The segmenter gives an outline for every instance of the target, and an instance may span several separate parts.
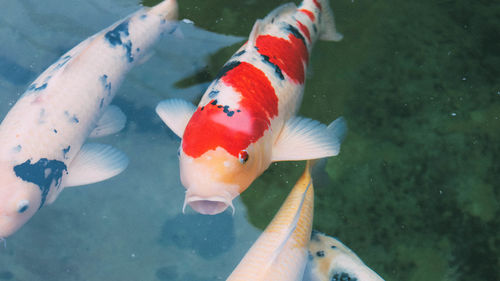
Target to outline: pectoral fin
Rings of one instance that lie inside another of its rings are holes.
[[[300,160],[315,159],[333,156],[338,154],[340,149],[340,145],[344,137],[346,130],[345,120],[341,117],[337,119],[328,126],[312,119],[300,117],[294,117],[287,121],[273,147],[272,156],[272,161],[285,161]]]
[[[96,127],[91,133],[88,137],[100,137],[110,135],[116,133],[120,131],[125,127],[126,121],[126,115],[122,112],[120,108],[114,105],[109,105],[97,123]]]
[[[185,100],[181,99],[167,99],[159,103],[156,108],[156,112],[166,125],[178,136],[182,138],[185,129],[196,108],[193,104]]]
[[[85,144],[68,167],[68,175],[63,178],[62,186],[65,187],[84,185],[103,181],[119,174],[127,167],[129,161],[126,155],[122,152],[108,145],[98,144]]]

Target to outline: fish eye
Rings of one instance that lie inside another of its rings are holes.
[[[238,157],[239,160],[241,164],[243,164],[247,162],[249,158],[249,156],[246,150],[243,150],[239,152]]]
[[[26,211],[29,207],[29,201],[27,200],[22,200],[18,202],[17,209],[18,207],[17,211],[18,213],[22,213]]]

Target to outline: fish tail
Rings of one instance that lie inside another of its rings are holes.
[[[302,6],[306,7],[310,7],[318,10],[321,14],[319,30],[320,35],[319,39],[326,41],[340,41],[343,37],[343,35],[337,31],[334,18],[334,14],[331,8],[328,0],[304,0],[303,4]]]

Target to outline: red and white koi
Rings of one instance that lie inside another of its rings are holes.
[[[327,126],[313,120],[295,116],[301,103],[304,87],[306,68],[314,42],[318,39],[335,41],[343,38],[335,29],[332,11],[327,0],[304,0],[298,8],[292,3],[283,5],[272,12],[265,18],[256,22],[248,40],[232,57],[224,66],[216,78],[208,88],[197,107],[180,99],[163,100],[157,107],[157,112],[162,119],[182,140],[179,152],[181,182],[187,190],[184,205],[188,204],[196,211],[203,214],[217,214],[232,206],[232,200],[247,188],[274,161],[300,160],[320,158],[336,155],[339,151],[340,141],[338,136],[343,134],[344,126],[337,126],[338,131],[325,130]]]
[[[12,234],[23,225],[46,203],[52,203],[64,188],[98,182],[117,175],[125,169],[128,163],[127,157],[121,152],[107,145],[93,144],[83,144],[88,137],[96,137],[115,133],[124,127],[126,119],[122,111],[117,106],[108,106],[128,71],[136,64],[164,32],[172,32],[175,28],[175,23],[171,21],[177,18],[177,4],[175,0],[166,0],[152,8],[139,11],[107,28],[85,40],[65,54],[38,77],[10,110],[0,125],[0,240]]]

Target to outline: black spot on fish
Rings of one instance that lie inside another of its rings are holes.
[[[217,100],[216,99],[212,101],[211,104],[213,105],[217,105]]]
[[[200,110],[201,111],[203,111],[204,110],[204,106],[202,106]]]
[[[56,135],[58,132],[55,128],[53,131]]]
[[[41,86],[37,87],[37,84],[35,83],[31,85],[28,89],[28,90],[33,91],[39,91],[45,89],[47,87],[47,83],[42,84]]]
[[[238,113],[242,111],[238,109],[237,111]]]
[[[222,105],[218,105],[217,108],[222,108],[223,106]]]
[[[23,205],[19,210],[18,208],[18,213],[22,213],[26,211],[29,207],[29,206],[30,205],[27,204]]]
[[[280,68],[275,64],[271,62],[270,63],[270,58],[268,56],[264,55],[261,54],[262,58],[263,56],[263,61],[268,64],[274,67],[276,75],[282,80],[284,80],[284,77]]]
[[[246,52],[246,50],[241,50],[243,51],[237,52],[237,53],[233,55],[233,57],[237,57],[240,56]]]
[[[27,161],[21,164],[14,167],[14,171],[16,176],[27,182],[31,182],[39,187],[42,194],[41,199],[40,208],[45,204],[46,197],[50,190],[51,185],[59,186],[62,178],[63,172],[67,173],[67,169],[66,165],[62,162],[57,160],[49,160],[46,158],[42,158],[37,162],[31,165],[31,160],[27,160]]]
[[[111,95],[111,82],[108,82],[107,80],[108,76],[105,74],[104,73],[99,79],[103,87],[107,92],[108,96]]]
[[[316,256],[320,257],[324,257],[325,253],[324,255],[324,251],[317,251],[316,254]]]
[[[228,117],[232,117],[233,116],[235,112],[233,111],[229,111],[227,114]]]
[[[224,76],[227,72],[237,67],[240,63],[240,61],[231,61],[223,66],[219,73],[217,74],[216,79],[217,80]]]
[[[79,123],[79,120],[76,115],[71,116],[69,112],[68,111],[64,111],[64,114],[68,117],[70,122],[75,123]]]
[[[314,230],[312,230],[311,235],[311,241],[314,241],[318,242],[320,241],[319,234],[322,234],[318,231]]]
[[[136,48],[136,52],[140,52],[140,48]]]
[[[228,107],[227,105],[223,107],[223,111],[224,113],[228,113],[229,112],[228,108],[229,110],[229,105]]]
[[[299,39],[303,42],[304,46],[307,46],[305,39],[301,33],[300,33],[298,29],[293,26],[289,24],[288,23],[286,30],[293,34],[293,35]]]
[[[316,34],[318,32],[316,24],[313,24],[313,30]]]
[[[219,91],[213,90],[208,94],[208,97],[212,99],[216,97],[218,95]]]
[[[127,20],[121,23],[113,29],[107,32],[105,35],[106,40],[113,46],[119,45],[123,44],[122,39],[122,35],[127,36],[129,36],[129,29],[128,31],[129,20]]]
[[[330,280],[333,281],[357,281],[357,278],[353,277],[351,277],[348,273],[344,272],[338,273],[338,272],[333,274]]]
[[[331,245],[331,249],[336,249],[337,247],[335,245]]]
[[[66,155],[70,150],[70,146],[69,146],[61,151],[63,152],[63,156],[66,160],[67,159]]]
[[[108,40],[108,41],[112,47],[114,47],[118,45],[120,45],[124,47],[126,51],[126,55],[129,62],[133,62],[133,57],[131,53],[132,48],[132,44],[131,40],[129,40],[125,42],[123,40],[124,38],[129,36],[129,20],[127,20],[121,23],[112,30],[108,31],[105,35],[106,40]]]
[[[129,40],[127,43],[123,44],[123,45],[126,50],[126,55],[129,62],[132,62],[133,61],[133,57],[131,52],[132,48],[132,42]]]
[[[55,70],[57,70],[63,67],[71,58],[70,54],[65,56],[59,59],[59,61],[57,65],[54,69]]]

